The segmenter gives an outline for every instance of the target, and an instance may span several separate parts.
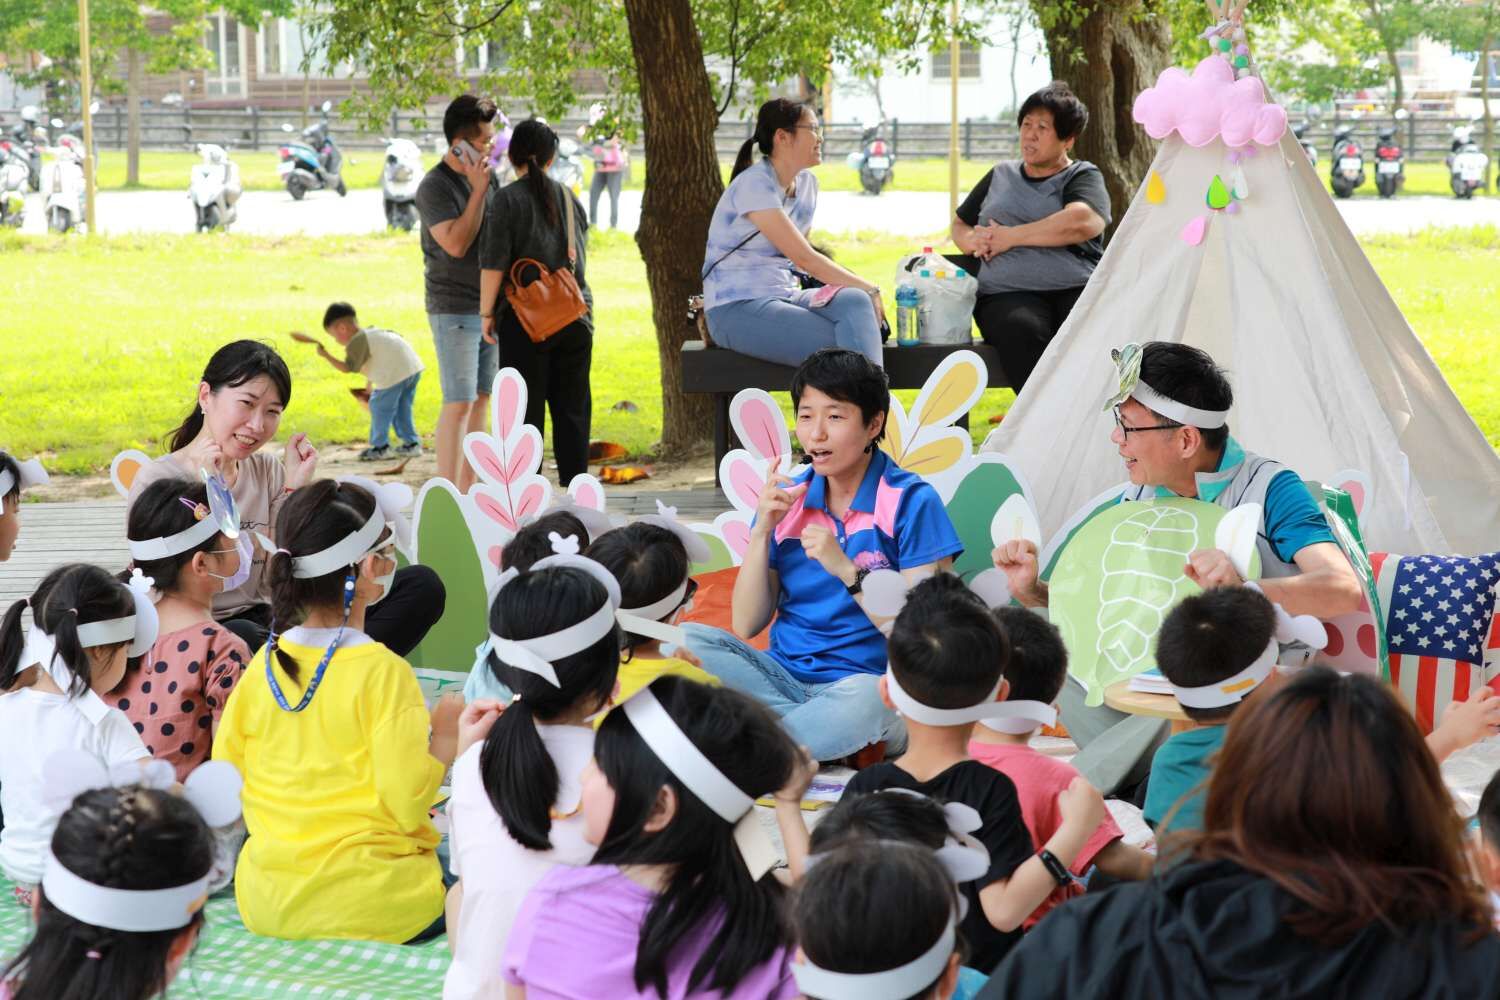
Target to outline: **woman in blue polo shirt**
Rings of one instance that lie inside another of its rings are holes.
[[[790,734],[820,761],[837,760],[884,739],[889,754],[905,746],[904,723],[881,703],[877,682],[886,669],[886,639],[863,606],[862,581],[871,570],[894,569],[913,580],[948,566],[963,548],[936,491],[917,475],[902,470],[878,447],[891,400],[884,372],[858,352],[828,347],[813,354],[798,368],[791,385],[797,436],[812,467],[794,478],[779,477],[763,491],[733,594],[733,634],[707,626],[687,625],[688,645],[711,674],[765,702],[780,714]],[[769,651],[762,652],[741,641],[762,631],[775,613]]]

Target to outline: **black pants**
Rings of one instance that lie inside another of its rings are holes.
[[[385,598],[366,611],[364,633],[403,657],[414,649],[443,614],[446,597],[444,585],[435,571],[422,564],[397,569],[390,592]],[[270,604],[259,604],[223,624],[246,642],[253,654],[265,644],[270,627]],[[286,623],[278,623],[279,629],[286,629]]]
[[[515,368],[526,383],[528,394],[525,422],[545,432],[545,411],[551,411],[553,456],[558,466],[559,482],[565,486],[577,475],[587,471],[591,420],[590,373],[593,335],[590,327],[581,321],[568,326],[540,344],[533,343],[512,310],[506,309],[499,323],[498,338],[501,366]]]

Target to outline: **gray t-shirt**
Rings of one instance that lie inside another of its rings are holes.
[[[501,271],[505,282],[509,283],[509,272],[514,261],[531,257],[551,270],[567,267],[567,239],[564,227],[566,198],[571,200],[574,208],[574,240],[576,259],[574,274],[584,300],[592,307],[592,294],[585,277],[587,216],[578,200],[562,185],[549,180],[548,189],[556,207],[558,223],[551,222],[524,178],[504,187],[492,189],[487,198],[485,224],[478,240],[480,268]],[[495,307],[498,314],[510,308],[502,290]],[[578,321],[592,330],[593,315],[591,311]],[[529,281],[536,273],[528,268],[522,279]]]
[[[431,235],[431,227],[461,217],[468,203],[471,187],[467,179],[441,161],[425,175],[418,188],[415,200],[420,219],[420,241],[424,262],[426,312],[430,314],[477,314],[479,310],[479,292],[480,284],[478,250],[480,237],[476,237],[463,258],[455,258],[448,254]]]

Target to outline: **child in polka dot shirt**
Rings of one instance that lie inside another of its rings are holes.
[[[133,566],[155,581],[160,628],[157,641],[105,700],[128,716],[153,757],[172,763],[180,781],[210,756],[212,739],[230,692],[244,671],[250,653],[244,641],[212,618],[212,597],[226,588],[240,569],[241,554],[233,540],[216,531],[183,551],[154,558],[135,558]],[[170,540],[200,523],[208,512],[205,486],[185,479],[163,479],[149,485],[130,507],[127,530],[133,548],[158,554],[164,547],[141,546],[142,542]],[[188,539],[164,546],[169,550],[194,539]]]

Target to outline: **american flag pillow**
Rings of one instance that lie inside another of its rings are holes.
[[[1497,595],[1500,591],[1500,553],[1472,556],[1403,556],[1375,553],[1370,557],[1377,576],[1377,588],[1386,619],[1391,681],[1404,695],[1425,733],[1438,724],[1448,704],[1465,701],[1485,683],[1500,687],[1500,619],[1497,615]]]

